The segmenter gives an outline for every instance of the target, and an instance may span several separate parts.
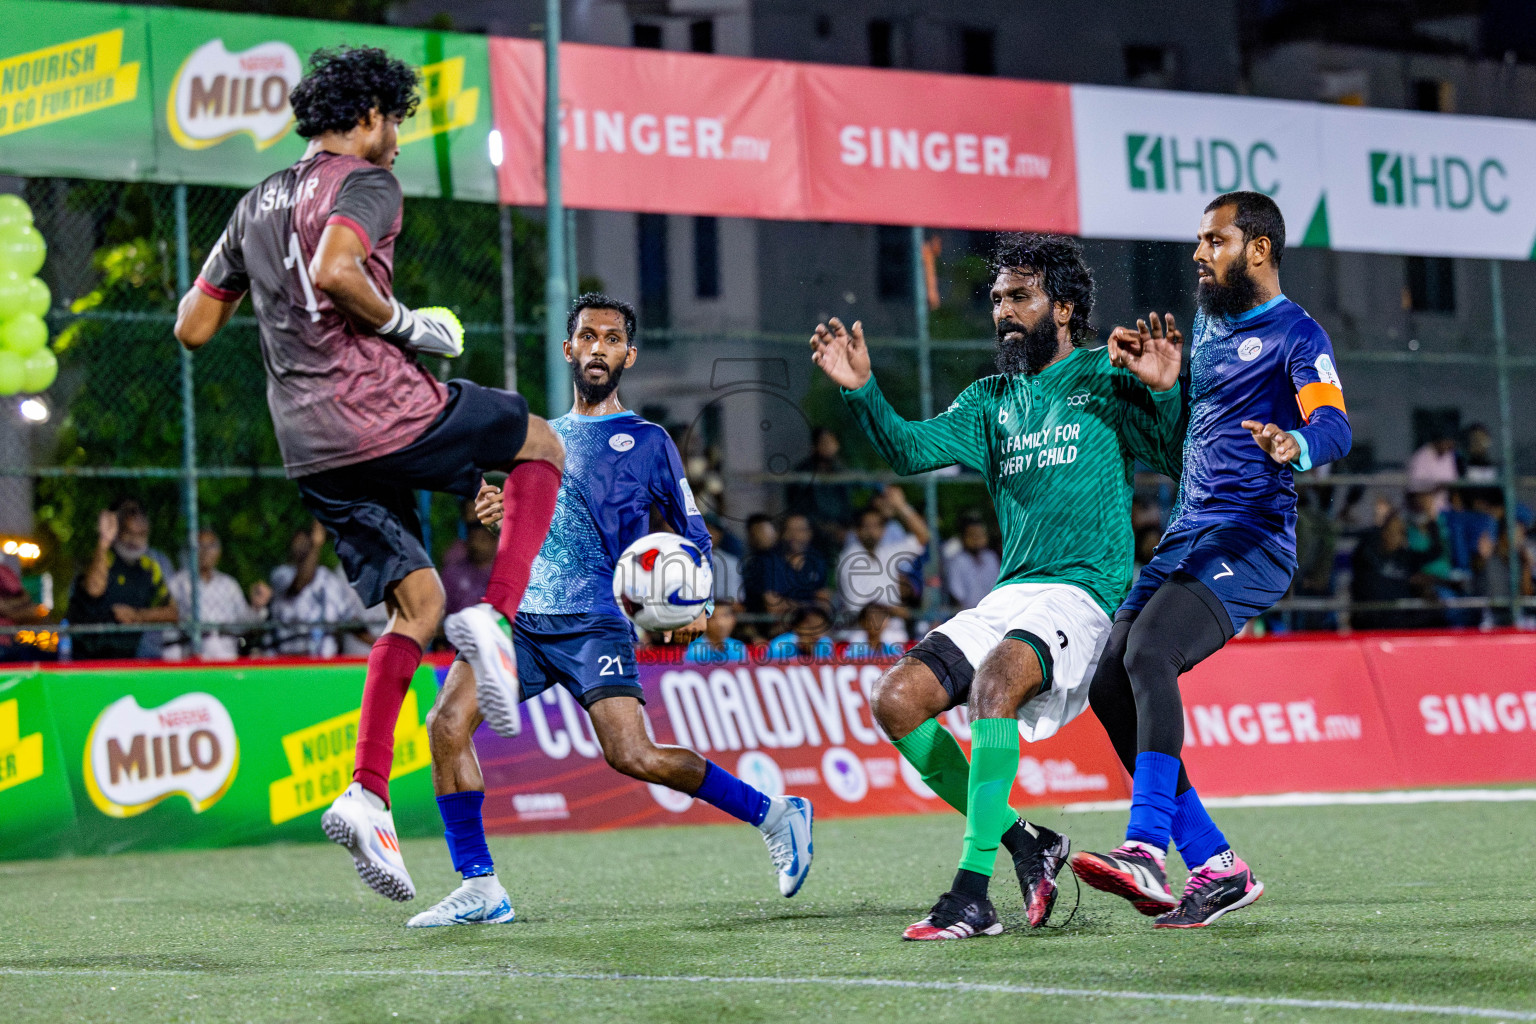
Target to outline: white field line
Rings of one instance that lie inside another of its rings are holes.
[[[1435,803],[1514,802],[1536,802],[1536,788],[1516,789],[1453,789],[1368,792],[1289,793],[1236,797],[1202,797],[1202,803],[1208,808],[1252,808],[1360,805],[1401,805]],[[1130,808],[1129,799],[1072,803],[1062,808],[1067,812],[1119,811]]]
[[[401,969],[323,970],[304,972],[316,976],[457,978],[480,977],[513,980],[588,981],[683,985],[823,986],[834,988],[866,988],[1034,996],[1137,1002],[1197,1004],[1234,1007],[1259,1007],[1410,1014],[1516,1021],[1536,1021],[1536,1011],[1509,1010],[1469,1006],[1415,1004],[1406,1003],[1071,988],[1063,987],[872,978],[668,975],[520,971],[513,969]],[[0,967],[0,976],[31,976],[125,978],[186,977],[190,976],[221,977],[225,972],[190,970],[141,970],[14,968]]]

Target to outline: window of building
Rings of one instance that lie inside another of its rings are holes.
[[[695,297],[703,299],[719,298],[720,293],[719,225],[718,218],[710,216],[693,217]]]
[[[660,214],[637,214],[638,270],[640,292],[640,315],[643,326],[650,328],[666,328],[670,322],[670,281],[668,251],[668,216]]]
[[[877,18],[868,22],[867,29],[869,57],[869,65],[873,67],[894,67],[894,35],[892,22]]]
[[[962,29],[960,38],[961,58],[961,69],[963,73],[977,75],[992,75],[996,74],[995,57],[995,33],[988,29]]]
[[[1189,244],[1174,242],[1138,241],[1131,245],[1131,285],[1133,312],[1136,317],[1145,317],[1148,311],[1167,312],[1184,310],[1188,304],[1188,292],[1193,273]]]
[[[1175,56],[1171,48],[1161,45],[1134,44],[1123,47],[1126,83],[1136,86],[1155,88],[1168,88],[1176,84],[1174,80],[1177,70]]]
[[[1454,90],[1451,82],[1435,79],[1418,79],[1413,82],[1411,98],[1414,110],[1434,112],[1454,112]]]
[[[642,23],[637,23],[632,26],[632,42],[635,47],[657,49],[663,49],[663,39],[662,26],[658,24]]]
[[[912,296],[912,233],[910,228],[895,226],[877,226],[876,231],[876,265],[878,298],[884,301],[910,300]]]
[[[715,46],[714,23],[712,19],[693,21],[690,25],[690,49],[697,53],[715,53]]]
[[[1455,264],[1452,258],[1411,256],[1407,258],[1407,307],[1414,312],[1455,313]]]

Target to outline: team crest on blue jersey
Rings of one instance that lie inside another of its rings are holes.
[[[611,436],[608,442],[609,446],[614,450],[618,452],[626,452],[633,448],[635,444],[635,440],[633,436],[627,433],[619,433]]]
[[[1238,349],[1239,358],[1243,361],[1250,362],[1257,358],[1261,353],[1263,348],[1263,340],[1256,336],[1252,336],[1243,340]]]

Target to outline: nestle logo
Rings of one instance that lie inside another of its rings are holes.
[[[566,799],[563,793],[535,793],[531,794],[515,794],[512,799],[513,807],[521,820],[544,820],[569,818],[569,813]]]

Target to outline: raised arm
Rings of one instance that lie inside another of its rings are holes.
[[[1183,337],[1171,313],[1164,318],[1152,312],[1146,320],[1138,320],[1136,328],[1116,327],[1109,337],[1110,363],[1123,371],[1114,382],[1121,443],[1134,458],[1176,480],[1182,472],[1183,445],[1188,423],[1188,407],[1178,383],[1182,362]]]

